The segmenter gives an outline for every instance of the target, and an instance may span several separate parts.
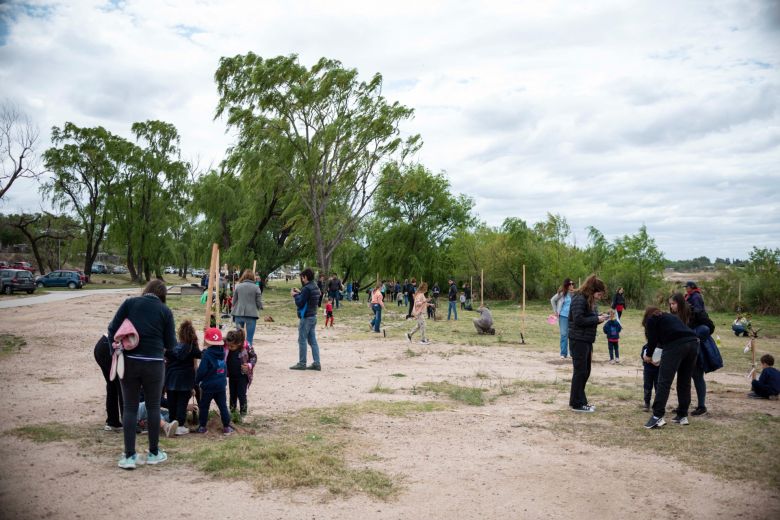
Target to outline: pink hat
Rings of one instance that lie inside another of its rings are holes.
[[[207,328],[204,335],[204,342],[208,345],[224,345],[223,335],[220,329],[215,327]]]

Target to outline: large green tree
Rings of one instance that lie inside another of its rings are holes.
[[[400,124],[412,116],[412,110],[396,102],[391,104],[381,95],[382,77],[378,73],[368,81],[359,81],[357,70],[344,68],[340,62],[323,58],[310,68],[301,65],[295,55],[265,59],[252,53],[221,59],[215,77],[220,98],[216,113],[217,117],[226,115],[228,126],[237,129],[239,136],[239,146],[250,149],[259,155],[264,170],[287,176],[289,190],[297,196],[294,206],[300,208],[308,218],[317,261],[321,270],[329,271],[333,255],[340,244],[353,233],[370,209],[370,203],[379,185],[379,173],[392,169],[419,146],[419,136],[401,138]]]
[[[457,229],[470,227],[475,222],[470,213],[474,202],[465,195],[455,195],[451,193],[449,180],[441,173],[433,173],[421,165],[403,167],[400,171],[387,171],[382,174],[374,202],[374,217],[369,227],[371,263],[381,272],[387,275],[393,274],[402,277],[424,275],[428,277],[448,276],[440,272],[445,258],[441,249]]]
[[[114,156],[122,139],[115,136],[102,127],[82,128],[68,122],[61,128],[53,127],[51,140],[54,146],[44,153],[45,166],[53,173],[53,177],[43,185],[42,190],[60,209],[72,211],[81,225],[85,242],[84,272],[89,273],[105,237],[106,230],[109,220],[109,201],[112,195],[117,171]]]

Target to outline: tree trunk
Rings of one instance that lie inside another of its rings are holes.
[[[128,243],[126,255],[127,255],[126,261],[129,273],[131,277],[131,281],[135,283],[139,283],[139,277],[138,273],[135,268],[133,256],[132,246],[129,241]]]

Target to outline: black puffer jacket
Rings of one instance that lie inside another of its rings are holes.
[[[569,316],[569,330],[568,335],[570,340],[580,341],[592,344],[595,340],[599,321],[598,315],[596,310],[589,307],[587,299],[581,293],[575,293],[572,297]]]

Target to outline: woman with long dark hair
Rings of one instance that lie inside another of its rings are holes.
[[[619,319],[622,317],[622,313],[625,309],[626,302],[625,301],[624,291],[623,287],[618,287],[613,298],[612,304],[611,308],[616,311]]]
[[[594,412],[596,407],[588,403],[585,391],[585,387],[591,371],[593,344],[595,340],[597,327],[608,318],[608,314],[598,314],[597,301],[603,297],[606,292],[606,284],[594,274],[588,277],[579,289],[575,290],[571,300],[569,327],[569,335],[571,355],[573,362],[573,371],[570,394],[570,406],[573,411],[582,412]]]
[[[683,294],[678,292],[673,294],[668,301],[670,313],[677,315],[680,320],[693,330],[700,342],[706,340],[715,330],[715,325],[704,310],[694,310],[687,302]],[[697,406],[690,414],[696,416],[702,415],[707,413],[706,402],[706,382],[704,378],[704,369],[698,356],[693,370],[692,377],[697,396]]]
[[[553,311],[558,318],[560,337],[560,354],[562,360],[568,358],[569,344],[569,315],[570,311],[573,282],[570,278],[565,278],[560,288],[550,300]]]
[[[173,349],[176,343],[176,337],[173,314],[165,304],[166,300],[167,290],[163,281],[156,279],[147,283],[141,296],[126,299],[118,309],[108,328],[108,341],[113,344],[115,334],[126,318],[130,321],[138,333],[139,339],[138,347],[124,353],[124,373],[121,383],[124,406],[122,422],[124,437],[124,453],[119,462],[119,467],[125,469],[134,469],[139,462],[136,450],[136,427],[141,391],[143,391],[148,418],[149,451],[146,460],[146,464],[156,464],[167,460],[167,454],[158,447],[160,427],[160,403],[164,381],[164,352]]]
[[[682,425],[690,424],[687,417],[691,399],[691,379],[698,352],[699,342],[694,332],[676,315],[663,312],[656,307],[647,307],[642,321],[647,341],[647,349],[644,359],[647,363],[660,364],[653,361],[653,355],[658,347],[662,350],[656,394],[652,407],[652,415],[644,427],[649,429],[661,427],[667,423],[663,418],[672,383],[676,374],[678,406],[673,422]]]

